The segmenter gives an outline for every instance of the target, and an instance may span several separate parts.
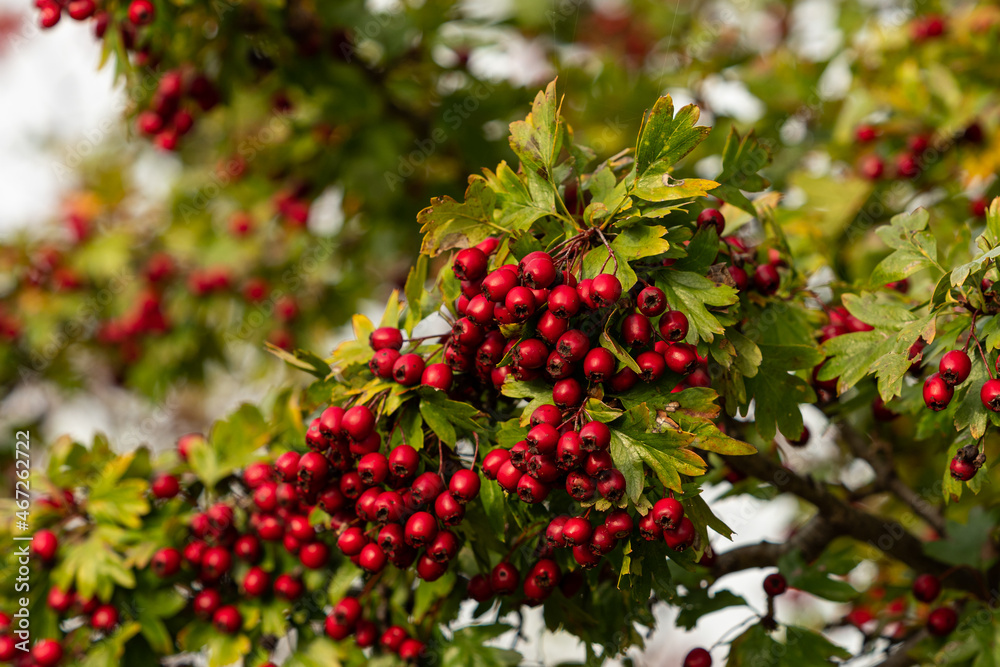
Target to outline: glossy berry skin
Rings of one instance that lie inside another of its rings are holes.
[[[516,490],[518,496],[521,501],[530,504],[534,504],[544,501],[551,489],[548,485],[532,476],[527,474],[519,478]]]
[[[684,509],[680,502],[673,498],[661,498],[654,504],[650,514],[657,525],[662,529],[673,529],[678,526],[681,520],[684,516]]]
[[[425,366],[425,362],[421,356],[413,353],[409,353],[399,357],[393,366],[392,375],[393,379],[398,383],[404,386],[412,386],[419,383],[423,374]]]
[[[474,471],[462,469],[456,472],[452,477],[449,483],[449,490],[454,498],[461,503],[466,503],[472,501],[479,494],[481,483],[479,476]]]
[[[660,378],[665,373],[667,366],[663,356],[655,351],[646,351],[637,356],[635,360],[640,370],[639,377],[645,382],[654,382]]]
[[[153,21],[155,17],[155,8],[149,0],[133,0],[128,9],[128,18],[134,25],[139,26],[147,25]]]
[[[567,285],[561,285],[551,290],[548,300],[548,312],[557,318],[565,320],[577,314],[582,306],[581,301],[576,289]]]
[[[663,314],[658,323],[658,328],[661,336],[669,342],[677,342],[682,340],[687,336],[689,329],[689,321],[685,314],[679,311],[673,310]]]
[[[402,333],[398,328],[388,327],[381,327],[372,332],[369,337],[369,343],[373,350],[378,351],[383,349],[400,350],[403,343],[403,338]]]
[[[63,648],[59,642],[51,639],[44,639],[37,642],[31,649],[31,655],[35,662],[42,667],[52,667],[60,662],[63,656]]]
[[[376,351],[369,362],[369,370],[377,377],[384,379],[391,379],[393,368],[401,356],[399,352],[393,349],[386,348]]]
[[[754,284],[758,292],[766,296],[772,295],[776,293],[780,284],[780,277],[776,268],[770,264],[762,264],[755,267],[753,278]]]
[[[572,377],[556,382],[552,391],[553,401],[556,406],[561,409],[565,409],[579,405],[583,401],[584,395],[583,389],[578,382]]]
[[[653,331],[652,326],[648,318],[644,315],[637,313],[633,313],[624,319],[621,326],[622,340],[630,347],[642,347],[648,345],[652,339]]]
[[[590,295],[592,300],[597,307],[606,307],[615,304],[621,296],[622,292],[622,285],[618,278],[612,274],[600,274],[593,279],[590,288]]]
[[[928,408],[935,411],[940,411],[947,407],[953,396],[954,390],[936,373],[926,378],[923,388],[923,395],[924,401]],[[985,405],[989,397],[986,388],[989,383],[988,381],[980,393]]]
[[[578,329],[572,329],[567,331],[560,336],[555,346],[555,351],[568,362],[572,363],[580,361],[584,359],[590,349],[590,341],[588,336]]]
[[[573,471],[567,476],[565,488],[567,493],[578,502],[586,502],[592,499],[597,489],[596,483],[592,477],[577,471]]]
[[[251,567],[244,576],[241,586],[244,593],[252,597],[260,597],[266,593],[270,585],[270,575],[260,567]]]
[[[626,486],[626,481],[622,472],[616,469],[611,469],[601,473],[598,477],[597,489],[601,496],[613,504],[617,504],[625,494]]]
[[[698,647],[690,651],[685,658],[683,663],[683,667],[712,667],[712,659],[710,654],[706,649]]]
[[[614,374],[616,363],[615,357],[610,351],[602,347],[598,347],[590,350],[584,359],[583,364],[583,369],[585,377],[591,382],[596,384],[601,383],[610,378]]]
[[[663,531],[663,538],[668,547],[676,551],[683,551],[690,547],[694,542],[695,534],[693,523],[685,516],[680,522],[676,529]]]
[[[510,289],[506,294],[504,298],[504,305],[511,315],[515,322],[522,322],[529,318],[535,311],[537,307],[534,295],[531,290],[526,287],[518,286]]]
[[[490,585],[495,594],[500,595],[510,595],[516,591],[520,582],[520,575],[517,568],[508,562],[504,561],[497,564],[492,571],[490,577]]]
[[[656,521],[651,511],[648,513],[640,519],[638,525],[640,533],[646,541],[652,541],[662,539],[662,529]]]
[[[593,529],[589,521],[581,517],[571,517],[563,526],[562,534],[565,542],[568,546],[588,545]]]
[[[488,259],[486,254],[477,247],[464,249],[457,254],[453,263],[452,268],[455,276],[460,280],[465,280],[475,282],[485,277],[488,266]]]
[[[300,549],[299,558],[303,566],[310,569],[319,569],[326,565],[329,558],[329,547],[325,544],[321,542],[314,542],[305,545]]]
[[[195,613],[198,617],[206,620],[210,619],[221,604],[221,596],[217,590],[209,588],[203,590],[196,595],[192,603],[193,608]]]
[[[931,635],[942,637],[946,636],[952,632],[957,625],[958,618],[956,612],[952,609],[948,607],[938,607],[930,612],[927,619],[927,628]]]
[[[969,481],[977,474],[978,469],[974,464],[956,456],[950,461],[950,473],[953,478],[959,481]]]
[[[725,221],[724,217],[720,211],[713,208],[709,208],[700,212],[697,218],[697,224],[699,228],[714,228],[717,234],[721,237],[725,226]]]
[[[176,477],[172,475],[165,474],[157,477],[152,483],[150,488],[154,497],[158,499],[169,499],[177,496],[180,490],[179,482]]]
[[[482,467],[483,473],[486,478],[490,480],[497,480],[498,474],[501,468],[505,463],[509,462],[510,454],[509,450],[501,449],[498,448],[490,452],[484,457]]]
[[[213,624],[218,631],[227,634],[233,634],[239,630],[242,624],[242,617],[235,606],[228,605],[219,608],[213,616]]]
[[[361,441],[368,437],[374,431],[375,423],[375,417],[371,410],[365,405],[359,405],[350,408],[345,413],[342,420],[342,427],[347,434],[355,441]]]
[[[985,382],[980,392],[981,399],[984,406],[994,412],[1000,412],[1000,379],[992,379]]]
[[[942,358],[939,364],[939,375],[949,386],[953,387],[965,381],[968,377],[971,371],[971,361],[969,356],[964,350],[952,350],[945,354]]]
[[[34,538],[31,544],[31,551],[43,561],[47,563],[52,562],[55,558],[58,549],[59,543],[57,536],[52,531],[46,530],[41,530],[35,533]]]
[[[654,286],[648,286],[639,292],[636,302],[639,312],[647,317],[654,317],[658,316],[664,312],[667,306],[665,293],[659,288]]]
[[[457,553],[459,545],[457,537],[450,531],[446,529],[441,529],[437,535],[427,548],[427,554],[437,562],[447,562],[454,558]]]
[[[399,648],[398,654],[401,660],[408,662],[415,662],[424,654],[424,644],[417,639],[407,638],[402,643]]]
[[[113,605],[107,604],[98,607],[91,616],[90,621],[91,627],[100,632],[107,633],[111,632],[118,623],[119,618],[117,610]]]
[[[592,421],[584,425],[579,432],[579,437],[582,451],[589,452],[607,449],[610,445],[611,437],[611,432],[608,426],[602,422]]]
[[[936,576],[928,573],[924,573],[915,577],[912,587],[913,594],[916,599],[922,602],[928,603],[937,598],[941,591],[941,584],[940,579]]]
[[[360,567],[369,572],[373,573],[381,571],[385,567],[387,560],[386,555],[380,547],[373,543],[368,543],[362,549],[359,555],[359,563]]]
[[[155,574],[161,578],[166,578],[174,575],[180,570],[181,564],[181,553],[176,549],[168,547],[158,550],[151,561],[151,566]]]
[[[542,367],[545,363],[549,354],[549,350],[542,341],[536,338],[530,338],[519,342],[511,349],[511,358],[518,367],[529,369],[537,369]]]
[[[365,545],[368,543],[368,539],[360,527],[354,526],[346,529],[339,537],[337,543],[338,548],[347,556],[355,556],[360,554]]]
[[[450,366],[445,363],[434,363],[425,367],[421,377],[421,385],[431,387],[443,391],[448,391],[451,389],[453,380],[453,372]]]
[[[478,602],[484,602],[490,599],[495,595],[489,577],[483,574],[477,574],[470,579],[467,588],[468,596],[472,599]]]
[[[606,515],[604,525],[616,539],[623,539],[628,537],[632,533],[634,526],[634,522],[627,510],[618,509],[613,511]]]
[[[503,303],[508,293],[512,289],[517,286],[517,278],[513,271],[505,269],[498,269],[485,277],[482,282],[481,287],[482,294],[495,303]]]
[[[403,480],[411,477],[415,475],[419,465],[419,456],[414,448],[408,445],[399,445],[392,450],[389,455],[388,460],[390,475],[397,480]]]
[[[787,589],[787,582],[784,576],[779,573],[773,573],[764,578],[763,584],[763,588],[766,594],[770,597],[774,597],[783,594]]]

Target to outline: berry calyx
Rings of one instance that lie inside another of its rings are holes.
[[[942,358],[939,365],[939,375],[949,386],[953,387],[965,381],[968,377],[971,371],[971,361],[969,356],[964,350],[952,350],[945,354]]]
[[[927,407],[934,411],[944,410],[952,400],[954,390],[936,373],[926,378],[923,388],[923,398]],[[998,382],[994,392],[989,393],[985,384],[981,392],[982,402],[988,406],[988,399],[1000,397],[1000,382]],[[1000,411],[1000,401],[996,408]]]

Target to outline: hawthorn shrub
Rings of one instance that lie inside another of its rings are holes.
[[[46,497],[34,505],[7,505],[12,520],[31,518],[29,654],[19,649],[18,555],[5,556],[0,659],[21,664],[147,665],[181,653],[204,653],[211,665],[245,664],[518,664],[520,654],[488,643],[513,627],[499,619],[526,606],[542,606],[546,627],[568,631],[585,643],[589,665],[642,645],[658,602],[678,607],[677,626],[689,629],[711,612],[747,603],[724,587],[725,575],[752,568],[778,568],[760,579],[769,604],[727,638],[729,664],[818,664],[852,657],[824,628],[776,614],[775,600],[793,590],[847,605],[843,621],[864,636],[856,653],[943,664],[971,664],[992,650],[998,568],[986,460],[987,428],[1000,422],[995,355],[999,309],[993,260],[1000,252],[1000,203],[992,203],[974,246],[940,244],[924,209],[900,215],[876,232],[889,250],[866,282],[816,288],[791,254],[760,170],[771,158],[754,135],[729,134],[715,179],[694,178],[686,166],[711,129],[697,125],[699,110],[661,97],[644,117],[634,150],[601,159],[573,139],[553,83],[536,96],[528,118],[510,125],[510,146],[520,162],[470,177],[463,202],[440,196],[419,214],[423,245],[403,290],[392,294],[379,323],[354,315],[355,340],[341,344],[327,360],[303,350],[272,352],[316,379],[306,389],[282,389],[267,411],[247,404],[204,434],[184,435],[174,451],[155,456],[145,448],[119,455],[100,437],[89,448],[64,437],[51,445],[44,472],[17,475]],[[785,542],[726,547],[732,532],[702,496],[706,486],[729,482],[733,494],[768,499],[787,492],[803,500],[803,522]],[[788,454],[822,437],[837,442],[843,457],[831,470],[798,468]],[[860,487],[839,473],[860,460],[873,472]],[[713,664],[709,650],[693,649],[682,661],[686,667]],[[850,583],[862,562],[875,568],[862,591]],[[802,406],[822,417],[823,434],[808,431]],[[472,606],[475,623],[455,626],[459,611]]]

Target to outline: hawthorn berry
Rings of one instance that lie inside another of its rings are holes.
[[[128,8],[128,18],[134,25],[139,26],[147,25],[153,21],[155,17],[155,6],[148,0],[132,0]]]
[[[341,422],[343,430],[355,441],[360,441],[365,439],[373,432],[375,425],[375,416],[367,406],[363,405],[357,405],[349,409],[345,412]]]
[[[166,578],[174,575],[180,570],[181,564],[181,554],[177,549],[170,547],[165,547],[156,552],[151,561],[151,566],[155,574],[161,578]]]
[[[762,264],[755,267],[753,278],[754,283],[758,291],[765,296],[769,296],[776,293],[780,284],[780,277],[775,267],[770,264]]]
[[[514,272],[506,269],[501,268],[487,275],[482,281],[481,288],[482,294],[495,303],[503,302],[510,291],[517,286],[517,278]]]
[[[50,639],[42,639],[35,644],[31,650],[31,656],[37,664],[43,667],[53,667],[60,662],[63,656],[63,647],[58,641]]]
[[[466,503],[472,501],[479,494],[481,483],[479,476],[471,470],[463,469],[454,473],[449,483],[449,489],[453,497],[460,503]]]
[[[337,541],[338,548],[347,556],[355,556],[360,554],[368,542],[368,538],[360,527],[354,526],[345,530],[339,537]]]
[[[546,289],[556,280],[557,272],[551,256],[546,253],[532,253],[519,264],[519,276],[523,284],[532,289]]]
[[[210,588],[206,588],[199,592],[194,598],[192,604],[195,614],[202,619],[210,619],[221,604],[221,595],[216,589]]]
[[[927,407],[935,411],[940,411],[947,407],[953,396],[954,390],[941,378],[939,374],[935,373],[927,378],[924,383],[923,390],[923,398]],[[986,385],[984,385],[981,395],[984,404],[988,405],[987,401],[989,400],[986,390]],[[1000,391],[995,392],[1000,396]]]
[[[391,327],[381,327],[374,330],[369,337],[369,343],[373,350],[378,351],[383,349],[400,350],[403,343],[403,336],[400,329]]]
[[[654,382],[660,378],[665,373],[667,366],[663,356],[659,353],[655,351],[646,351],[637,356],[635,360],[639,368],[639,376],[645,383]]]
[[[684,551],[693,544],[695,536],[695,532],[693,524],[688,517],[684,517],[675,529],[667,529],[663,530],[663,538],[668,547],[676,551]]]
[[[233,548],[233,553],[240,559],[250,563],[255,563],[262,557],[262,548],[259,540],[254,535],[242,535],[235,542]]]
[[[367,648],[373,646],[376,642],[378,630],[376,625],[372,622],[364,619],[360,619],[355,628],[355,643],[361,648]]]
[[[912,591],[915,598],[922,602],[928,603],[937,598],[941,590],[941,583],[939,578],[933,574],[925,573],[917,576],[914,580],[912,586]]]
[[[567,285],[561,285],[552,289],[548,298],[548,313],[551,313],[554,317],[565,320],[574,316],[579,312],[581,305],[581,301],[576,289]]]
[[[150,488],[154,497],[158,499],[169,499],[177,496],[180,490],[179,481],[174,475],[164,474],[158,476],[152,483]]]
[[[783,594],[787,589],[787,582],[784,576],[779,573],[773,573],[764,578],[763,584],[763,588],[766,594],[770,597],[774,597]]]
[[[251,567],[244,576],[241,586],[242,590],[248,595],[252,597],[260,597],[266,593],[270,585],[270,575],[266,571],[259,567]]]
[[[649,514],[653,517],[653,521],[663,530],[676,528],[684,516],[684,509],[680,502],[673,498],[663,498],[657,500]]]
[[[683,663],[683,667],[712,667],[712,659],[710,654],[706,649],[698,647],[691,650],[686,656]]]
[[[392,477],[396,480],[404,480],[413,477],[416,473],[419,463],[419,456],[414,448],[408,445],[399,445],[390,452],[388,459],[389,470]]]
[[[956,612],[951,607],[938,607],[930,612],[927,619],[927,628],[931,635],[942,637],[951,633],[957,625],[958,617]]]
[[[718,236],[722,236],[725,225],[725,220],[723,214],[717,209],[709,208],[701,211],[697,217],[697,224],[699,228],[715,228]]]
[[[539,319],[536,328],[536,335],[547,344],[552,345],[556,345],[561,337],[568,329],[568,320],[557,317],[551,310],[546,310]]]
[[[393,368],[401,356],[398,351],[390,348],[385,348],[375,352],[369,362],[369,370],[377,377],[384,379],[391,379]]]
[[[981,400],[984,406],[994,412],[1000,412],[1000,379],[991,379],[986,381],[981,389],[980,394]],[[949,394],[948,399],[952,396]]]
[[[509,595],[515,592],[520,582],[520,575],[516,567],[507,561],[502,561],[495,566],[492,571],[490,577],[490,585],[494,593],[498,595]]]
[[[576,546],[588,544],[592,534],[593,529],[588,520],[581,517],[573,517],[568,519],[563,526],[562,531],[563,539],[568,546]]]
[[[458,550],[459,545],[457,537],[450,531],[446,529],[441,529],[436,535],[427,548],[427,553],[430,557],[439,562],[447,562],[454,558]]]
[[[579,382],[572,378],[566,378],[555,383],[552,390],[553,403],[559,408],[564,410],[568,408],[577,406],[583,401],[584,393],[582,388]]]
[[[971,361],[969,356],[964,350],[953,350],[946,353],[942,358],[939,364],[939,374],[942,380],[950,386],[953,387],[965,381],[968,377],[971,371]]]
[[[597,307],[604,307],[612,305],[618,301],[622,293],[622,286],[620,281],[615,275],[602,273],[595,277],[590,286],[590,298]]]
[[[597,486],[595,480],[590,476],[574,470],[567,475],[565,487],[567,492],[572,498],[578,502],[586,502],[592,499],[597,490]]]
[[[398,383],[404,386],[412,386],[419,383],[423,374],[425,366],[425,362],[420,355],[413,353],[409,353],[399,357],[394,364],[392,370],[392,377]]]
[[[482,467],[483,473],[486,478],[492,481],[498,479],[498,474],[501,468],[504,464],[509,462],[510,456],[510,451],[505,449],[498,448],[491,451],[484,457]]]
[[[617,504],[625,494],[626,486],[626,481],[622,472],[613,468],[604,471],[598,475],[597,489],[601,496],[613,504]]]
[[[622,340],[630,347],[642,347],[648,345],[652,338],[653,332],[652,326],[649,320],[645,315],[638,313],[634,313],[624,318],[621,327]]]
[[[242,623],[242,616],[235,606],[229,605],[218,608],[213,615],[212,623],[218,631],[227,634],[233,634],[238,631]]]
[[[658,323],[659,332],[664,339],[670,342],[677,342],[682,340],[687,336],[689,329],[689,321],[685,314],[679,311],[673,310],[663,314]]]
[[[598,421],[591,421],[580,428],[579,437],[582,451],[590,452],[607,449],[610,445],[611,437],[611,431],[607,425]]]
[[[968,481],[974,477],[978,472],[978,468],[974,463],[957,456],[951,460],[949,467],[951,476],[958,481]]]
[[[614,355],[608,350],[602,347],[597,347],[590,350],[587,353],[583,361],[583,369],[585,377],[594,384],[598,384],[603,382],[614,374],[616,362]]]
[[[617,540],[611,532],[605,525],[601,524],[594,528],[589,542],[587,546],[594,555],[602,556],[612,551],[617,544]]]
[[[311,569],[319,569],[326,565],[329,559],[329,548],[325,543],[319,542],[312,542],[301,547],[299,554],[300,561],[304,567]]]
[[[452,265],[452,269],[455,275],[459,280],[478,281],[486,276],[488,265],[488,255],[478,248],[472,247],[460,251],[456,256]]]
[[[385,566],[387,559],[386,554],[377,544],[369,542],[361,550],[359,557],[359,566],[363,569],[371,573],[375,573],[381,571]]]

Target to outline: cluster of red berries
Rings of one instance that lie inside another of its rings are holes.
[[[205,75],[176,70],[172,70],[165,73],[159,80],[156,91],[150,101],[150,107],[137,114],[136,127],[141,134],[152,138],[154,144],[160,148],[169,151],[176,150],[180,138],[192,130],[195,120],[192,110],[208,111],[216,105],[219,99],[217,89]],[[185,100],[190,100],[192,104],[185,104]]]
[[[931,610],[927,618],[927,630],[934,636],[942,637],[951,633],[957,625],[958,617],[956,612],[953,608],[946,606],[940,606]],[[925,573],[917,576],[914,580],[912,590],[914,596],[919,602],[931,603],[939,596],[942,587],[939,579],[934,575]]]
[[[284,189],[276,193],[273,199],[275,208],[283,220],[292,228],[305,228],[308,222],[311,206],[306,196],[308,186],[302,185],[296,188]]]
[[[107,11],[99,10],[97,0],[36,0],[35,5],[39,10],[39,23],[42,28],[47,29],[54,27],[59,21],[64,10],[73,20],[82,21],[91,18],[95,18],[95,31],[99,39],[105,33],[111,17]],[[151,24],[155,17],[155,7],[150,0],[132,0],[127,9],[127,16],[130,29]]]
[[[713,229],[725,244],[725,250],[729,257],[726,263],[726,268],[734,287],[741,293],[750,288],[752,283],[754,289],[761,294],[767,296],[775,294],[780,286],[780,275],[777,269],[786,264],[778,251],[772,248],[768,250],[766,262],[755,263],[754,253],[740,238],[733,236],[722,236],[725,226],[725,220],[721,211],[711,208],[702,210],[697,217],[696,221],[698,228]],[[673,264],[674,260],[664,260],[665,267]]]
[[[894,169],[892,173],[893,178],[909,180],[917,177],[923,169],[920,158],[931,148],[929,135],[923,134],[915,134],[907,138],[907,148],[893,156]],[[865,178],[872,181],[876,181],[886,176],[886,163],[884,157],[875,152],[870,152],[861,157],[858,164],[858,171]],[[861,125],[856,128],[855,135],[856,140],[859,144],[868,145],[874,144],[880,135],[878,129],[870,125]]]

